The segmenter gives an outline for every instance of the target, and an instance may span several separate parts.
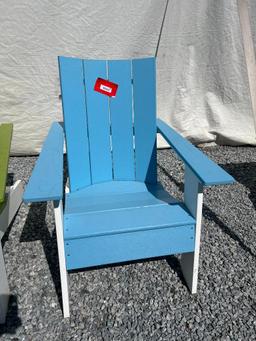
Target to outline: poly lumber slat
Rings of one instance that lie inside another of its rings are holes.
[[[109,181],[107,182],[94,184],[90,186],[73,193],[72,194],[73,197],[79,197],[83,196],[85,198],[90,198],[94,196],[103,195],[121,194],[126,193],[134,193],[138,192],[147,191],[147,187],[145,183],[141,182],[133,181]]]
[[[143,230],[148,230],[156,228],[165,227],[194,224],[196,222],[189,213],[185,211],[181,204],[174,204],[170,205],[159,205],[136,208],[130,208],[110,211],[112,210],[97,212],[88,212],[90,213],[64,215],[64,239],[74,239],[84,237],[88,237],[100,235],[122,233]]]
[[[147,184],[142,182],[134,181],[110,181],[108,182],[100,183],[92,185],[78,191],[72,193],[72,198],[82,198],[88,201],[90,197],[91,198],[102,196],[110,196],[118,194],[133,193],[147,192],[148,191],[154,194],[158,194],[159,191],[164,191],[162,185],[159,183],[151,184]]]
[[[91,169],[92,183],[104,182],[112,179],[112,162],[110,142],[110,133],[109,110],[109,98],[105,95],[95,91],[94,86],[97,78],[107,79],[107,74],[106,61],[98,60],[84,60],[84,73],[85,77],[86,99],[88,123],[88,128],[90,151]]]
[[[65,241],[65,251],[67,268],[68,270],[113,263],[170,255],[179,253],[190,252],[194,251],[194,225],[186,225],[175,227],[163,228],[119,234],[107,235],[96,237],[80,239],[76,239]]]
[[[135,140],[135,152],[136,174],[136,180],[151,183],[155,183],[157,178],[156,167],[156,91],[155,62],[155,58],[146,58],[144,59],[136,59],[132,61],[133,84],[134,104],[134,118]]]
[[[64,138],[63,129],[60,124],[55,122],[52,125],[48,135],[43,145],[42,150],[33,171],[23,197],[24,202],[36,202],[52,200],[58,200],[62,199],[63,195],[63,152]]]
[[[8,171],[8,163],[10,150],[12,134],[13,126],[12,124],[1,124],[0,127],[0,203],[4,202],[5,197],[5,193],[6,183]]]
[[[232,183],[235,181],[232,176],[231,176],[199,150],[188,141],[179,134],[165,123],[159,119],[157,121],[158,132],[159,131],[170,145],[176,152],[185,163],[195,174],[203,185],[208,185],[227,184]]]
[[[90,196],[90,200],[82,195],[80,196],[73,196],[72,193],[66,195],[65,214],[83,213],[84,212],[110,210],[126,208],[131,207],[142,207],[156,205],[166,205],[166,202],[177,203],[175,199],[166,193],[165,200],[162,200],[163,196],[163,193],[159,191],[155,194],[148,191],[142,191],[144,192],[130,193],[114,194],[102,195],[98,195]]]
[[[110,98],[110,113],[112,137],[113,159],[113,172],[115,180],[134,180],[135,178],[134,156],[133,143],[133,133],[132,110],[132,95],[131,72],[131,60],[120,60],[118,61],[108,61],[108,72],[110,81],[118,84],[118,90],[115,98]]]
[[[87,119],[85,97],[85,90],[83,68],[83,64],[82,60],[68,57],[59,57],[59,66],[61,86],[65,131],[67,150],[68,165],[70,181],[70,190],[73,191],[91,184],[90,164],[89,153],[89,144],[87,132]]]

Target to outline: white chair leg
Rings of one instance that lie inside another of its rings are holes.
[[[8,307],[9,296],[10,296],[9,288],[8,284],[6,271],[5,266],[3,255],[2,247],[0,241],[0,324],[4,324],[5,323],[6,315]]]
[[[190,290],[193,295],[197,292],[198,273],[199,263],[200,244],[201,232],[202,209],[203,201],[203,187],[191,170],[186,166],[185,169],[185,180],[184,201],[186,206],[190,212],[196,220],[195,237],[195,248],[194,252],[186,253],[182,254],[181,259],[181,267],[183,275]]]
[[[58,249],[59,266],[60,270],[61,288],[62,294],[63,312],[64,318],[68,317],[70,316],[69,303],[68,279],[68,274],[66,269],[66,265],[64,247],[63,223],[63,208],[62,201],[54,201],[54,209],[56,228],[57,243]]]
[[[6,201],[3,208],[0,213],[0,324],[5,323],[6,315],[8,307],[8,303],[10,294],[4,260],[2,247],[1,240],[8,227],[13,219],[22,201],[22,197],[24,188],[23,189],[23,184],[19,179],[14,185],[10,187],[7,191],[7,196]]]
[[[7,199],[5,205],[3,209],[0,213],[0,239],[1,241],[3,235],[7,229],[14,217],[22,201],[22,197],[24,189],[23,184],[21,180],[17,180],[14,185],[10,187],[7,191]]]

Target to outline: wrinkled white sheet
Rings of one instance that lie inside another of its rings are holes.
[[[0,122],[11,121],[15,123],[12,152],[16,154],[31,154],[39,151],[44,138],[52,121],[62,119],[58,73],[57,56],[62,55],[90,58],[124,58],[148,56],[154,55],[166,0],[115,0],[59,1],[1,0],[0,5]],[[255,134],[252,109],[250,101],[247,75],[236,3],[234,0],[170,0],[157,60],[158,96],[158,116],[164,119],[185,136],[196,142],[213,142],[236,145],[255,142]],[[251,17],[255,23],[256,13],[255,2],[251,1]],[[159,145],[163,146],[164,142],[160,141]]]
[[[254,0],[249,0],[248,5],[249,3],[249,8],[251,24],[252,33],[253,35],[254,45],[256,48],[256,1]],[[255,48],[255,52],[256,54],[256,50]]]

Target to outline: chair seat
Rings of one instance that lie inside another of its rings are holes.
[[[163,189],[162,185],[158,183],[154,185],[133,181],[111,181],[98,184],[96,184],[74,192],[66,194],[65,214],[86,213],[84,212],[98,211],[111,210],[132,207],[139,207],[162,204],[166,202],[169,203],[177,203],[178,201]]]
[[[194,251],[194,232],[195,220],[184,208],[182,204],[169,195],[160,184],[152,185],[147,185],[143,183],[127,181],[115,181],[90,186],[74,193],[67,194],[64,217],[64,235],[67,265],[69,269],[105,264],[177,253]]]

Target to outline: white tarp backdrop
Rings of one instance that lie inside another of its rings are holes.
[[[254,44],[255,48],[256,46],[256,1],[254,0],[250,0],[249,3],[249,10],[251,22],[251,27],[253,36]]]
[[[166,0],[110,0],[106,1],[94,0],[80,1],[72,0],[42,1],[18,0],[1,0],[0,5],[0,122],[9,121],[14,122],[15,126],[12,152],[19,154],[28,154],[38,152],[52,121],[62,119],[58,73],[57,56],[62,55],[86,58],[124,58],[154,56]],[[222,144],[255,144],[255,131],[248,85],[248,81],[236,0],[169,0],[168,10],[160,44],[157,63],[158,92],[158,115],[195,143],[215,141]],[[256,8],[255,2],[251,1],[250,11],[255,42],[255,30]]]

